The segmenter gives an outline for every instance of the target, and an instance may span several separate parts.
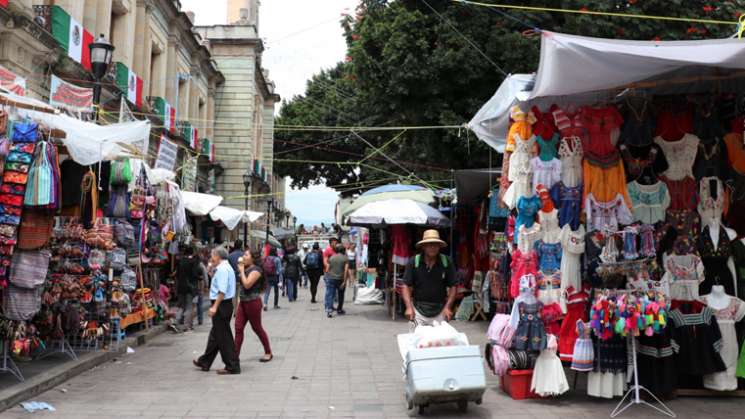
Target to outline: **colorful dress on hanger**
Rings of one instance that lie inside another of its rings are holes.
[[[523,253],[519,248],[512,253],[512,260],[510,264],[511,269],[510,294],[513,298],[517,298],[520,292],[520,278],[526,275],[536,275],[538,271],[538,257],[535,251],[532,250],[527,253]]]
[[[513,342],[513,349],[524,351],[541,351],[546,348],[547,340],[545,329],[541,315],[543,304],[539,302],[532,303],[519,302],[517,307],[519,315],[519,320]]]
[[[550,192],[555,205],[559,208],[559,225],[562,227],[568,224],[574,231],[579,227],[582,202],[582,185],[580,184],[574,187],[568,187],[563,181],[554,185]]]
[[[562,253],[562,247],[561,243],[545,243],[542,239],[535,243],[534,248],[538,258],[539,271],[537,276],[538,288],[537,296],[540,301],[546,305],[557,303],[560,301],[561,272],[560,272]]]
[[[745,302],[731,295],[729,303],[724,309],[717,309],[709,307],[714,311],[722,337],[722,347],[720,351],[720,355],[726,367],[726,371],[705,375],[703,381],[706,388],[719,391],[729,391],[736,390],[738,386],[736,373],[739,351],[738,341],[735,324],[745,318]],[[705,295],[700,298],[704,304],[709,304],[708,296]]]
[[[666,186],[663,182],[659,181],[651,185],[645,185],[641,184],[636,181],[632,181],[627,185],[632,204],[633,221],[639,221],[646,224],[653,224],[665,220],[665,213],[670,204],[670,196]]]
[[[565,225],[562,229],[560,234],[562,247],[561,270],[561,295],[565,296],[569,289],[580,290],[582,286],[581,257],[585,250],[585,231],[583,225],[576,231],[572,231],[569,225]]]
[[[625,204],[623,196],[619,193],[609,201],[598,201],[592,193],[586,195],[585,205],[587,228],[588,231],[598,230],[603,231],[609,230],[614,232],[619,229],[619,225],[629,224],[633,221],[631,212]]]
[[[582,320],[576,320],[575,324],[576,332],[578,338],[575,340],[572,354],[571,367],[572,370],[583,372],[589,372],[593,370],[594,352],[589,326]]]
[[[536,134],[535,135],[539,150],[539,154],[538,157],[543,161],[550,161],[557,157],[558,148],[556,147],[559,145],[560,137],[558,133],[554,133],[551,137],[542,137]],[[543,138],[548,138],[547,140]]]
[[[662,292],[671,299],[686,301],[694,301],[698,299],[699,295],[699,286],[704,280],[704,265],[698,255],[694,254],[686,254],[682,255],[674,254],[670,254],[663,257],[663,263],[665,271],[662,280]]]
[[[549,113],[542,113],[538,107],[534,105],[531,109],[531,111],[536,119],[532,126],[532,134],[538,137],[551,139],[557,132],[557,128],[554,124],[552,115]]]
[[[673,300],[669,314],[670,321],[667,327],[672,327],[672,346],[677,355],[676,364],[679,378],[687,376],[694,376],[698,377],[715,373],[726,371],[726,366],[720,354],[723,343],[722,336],[714,310],[697,301],[683,302]]]
[[[556,355],[557,345],[557,339],[553,334],[549,334],[547,340],[547,348],[541,352],[537,359],[535,364],[531,381],[531,390],[542,397],[555,396],[560,395],[568,391],[569,387],[563,367],[560,360]]]
[[[577,330],[577,322],[588,322],[588,313],[589,295],[587,291],[579,288],[570,287],[566,291],[567,296],[566,301],[567,310],[561,324],[561,328],[559,334],[559,355],[562,361],[571,362],[573,358],[575,343],[578,337]]]
[[[532,184],[532,171],[531,160],[535,143],[535,136],[530,138],[516,142],[514,150],[510,156],[508,178],[511,183],[504,194],[503,200],[510,209],[515,208],[520,198],[533,195]]]
[[[603,108],[583,107],[579,112],[581,123],[587,130],[588,134],[583,145],[585,159],[583,163],[584,195],[585,200],[588,194],[593,194],[598,201],[606,202],[614,200],[619,193],[626,204],[630,208],[631,202],[627,192],[625,170],[618,151],[615,145],[624,119],[613,106]]]
[[[595,397],[607,398],[611,398],[623,395],[625,389],[627,365],[627,342],[626,338],[619,335],[613,335],[610,339],[606,340],[594,338],[594,354],[593,371],[588,374],[588,395]]]
[[[736,295],[735,286],[731,271],[728,265],[728,261],[731,255],[731,248],[729,235],[724,227],[720,225],[719,232],[718,246],[715,247],[710,235],[709,226],[705,226],[699,237],[697,248],[705,269],[705,278],[699,287],[699,291],[700,295],[709,294],[713,285],[722,285],[728,295]]]
[[[640,147],[624,144],[620,144],[619,150],[624,162],[628,181],[638,179],[646,170],[651,169],[652,174],[662,174],[668,167],[667,161],[659,146],[655,144],[650,144],[646,146]]]
[[[511,152],[515,151],[517,142],[526,141],[533,135],[532,130],[532,126],[536,119],[532,112],[525,113],[519,106],[515,105],[510,109],[510,117],[513,122],[510,126],[507,137],[505,151]]]
[[[515,228],[519,231],[521,226],[530,227],[534,224],[536,215],[538,211],[542,206],[540,198],[537,196],[532,196],[528,197],[521,197],[517,202],[517,208],[518,214],[516,220]],[[515,243],[517,243],[517,237],[515,237]]]
[[[698,150],[693,169],[695,179],[699,181],[704,177],[716,177],[721,179],[727,181],[731,178],[731,171],[728,164],[727,149],[721,138],[715,138],[713,142],[708,144],[703,141],[698,145]]]
[[[561,180],[564,185],[568,187],[576,187],[581,185],[582,181],[582,167],[583,153],[582,142],[580,137],[566,137],[562,138],[559,146],[558,155],[561,162]]]
[[[697,208],[699,214],[703,225],[708,225],[711,220],[717,219],[721,220],[723,214],[726,214],[726,208],[728,199],[726,190],[721,180],[716,177],[703,177],[699,182],[699,200]]]
[[[531,161],[531,169],[533,173],[532,178],[532,187],[533,191],[537,191],[538,185],[542,185],[549,189],[551,188],[560,181],[561,169],[561,163],[559,159],[555,158],[545,161],[540,157],[534,157]]]

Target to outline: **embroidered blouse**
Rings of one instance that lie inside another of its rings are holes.
[[[536,191],[539,184],[543,185],[549,189],[558,182],[560,181],[561,169],[561,161],[555,158],[548,161],[544,161],[539,157],[535,157],[530,161],[533,174],[532,183],[533,191]]]
[[[642,185],[635,180],[627,184],[627,188],[632,202],[633,221],[640,221],[646,224],[654,224],[665,219],[665,213],[670,204],[670,196],[667,187],[664,183],[659,181],[652,185]]]
[[[557,129],[554,124],[552,115],[548,113],[542,113],[537,106],[533,106],[531,110],[536,120],[532,127],[533,135],[544,138],[551,138],[557,133]]]
[[[702,225],[708,225],[710,220],[721,217],[725,206],[725,190],[722,182],[719,178],[713,177],[703,177],[699,183],[699,201],[697,209],[702,221]]]
[[[578,137],[566,137],[561,140],[559,147],[558,154],[562,164],[561,169],[561,181],[568,187],[576,187],[582,183],[582,169],[583,151],[581,139]]]
[[[632,215],[625,203],[622,195],[618,194],[612,201],[606,202],[602,202],[596,201],[593,194],[589,193],[586,198],[585,203],[586,218],[588,231],[598,230],[602,231],[606,230],[617,231],[620,224],[630,224],[633,220]]]
[[[597,164],[606,165],[618,161],[618,151],[615,146],[620,132],[620,128],[623,122],[623,118],[614,106],[609,106],[603,108],[585,107],[581,108],[579,114],[582,125],[587,129],[588,135],[583,146],[586,158]]]
[[[530,197],[521,197],[517,202],[518,215],[516,221],[515,227],[519,232],[520,226],[531,227],[535,221],[535,216],[542,205],[539,196],[532,196]],[[516,241],[517,237],[515,237]]]
[[[551,190],[551,196],[559,210],[558,216],[559,220],[559,226],[562,227],[568,224],[574,231],[579,227],[582,201],[582,185],[580,184],[575,187],[568,187],[562,182],[558,182]]]
[[[669,166],[663,175],[672,180],[680,180],[686,177],[693,177],[693,172],[692,170],[700,141],[699,138],[692,134],[686,134],[678,141],[668,141],[660,137],[655,137],[655,143],[659,145],[663,151],[668,162]]]
[[[562,246],[561,243],[546,243],[541,239],[534,244],[534,248],[538,258],[538,262],[539,270],[544,273],[549,274],[561,269]]]
[[[665,270],[662,280],[663,285],[667,290],[663,292],[669,297],[676,300],[693,301],[697,300],[699,296],[699,285],[705,280],[703,261],[696,255],[691,253],[683,255],[672,254],[664,257],[663,262]]]
[[[546,140],[542,137],[536,135],[536,140],[538,144],[539,148],[539,158],[543,161],[550,161],[557,157],[557,147],[559,143],[559,134],[555,133],[550,139]]]

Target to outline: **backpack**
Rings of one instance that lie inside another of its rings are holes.
[[[440,258],[442,265],[446,268],[448,268],[448,259],[446,255],[440,254]],[[421,258],[421,254],[417,254],[415,257],[414,267],[417,268],[420,266]]]
[[[315,251],[312,251],[312,252],[306,255],[306,261],[305,263],[308,268],[313,269],[320,269],[321,267],[321,259],[319,253]]]
[[[300,275],[300,261],[299,256],[295,255],[290,255],[287,259],[287,264],[285,272],[285,276],[292,278],[298,278]]]
[[[276,258],[273,256],[269,256],[263,259],[262,265],[262,269],[265,275],[269,276],[273,276],[277,275],[277,267]]]

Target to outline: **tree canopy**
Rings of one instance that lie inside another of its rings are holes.
[[[305,93],[282,104],[277,124],[284,126],[323,126],[344,127],[334,131],[278,130],[275,136],[275,173],[293,178],[293,186],[304,187],[322,181],[344,193],[353,193],[378,184],[403,179],[448,187],[453,169],[497,166],[498,155],[462,128],[372,131],[351,131],[347,127],[415,127],[458,126],[464,124],[494,92],[507,73],[533,72],[537,68],[540,43],[539,29],[596,37],[648,40],[720,38],[732,35],[736,26],[563,13],[529,12],[481,7],[445,0],[361,0],[355,14],[341,19],[347,43],[347,57],[333,68],[321,71],[308,81]],[[698,0],[543,0],[546,7],[733,21],[739,17],[734,3]],[[527,4],[523,1],[501,0],[501,4]],[[383,145],[381,152],[372,153]]]

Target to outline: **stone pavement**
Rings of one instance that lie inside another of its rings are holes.
[[[204,348],[209,328],[206,324],[193,333],[178,335],[164,334],[128,355],[84,373],[33,399],[51,403],[58,411],[28,414],[18,406],[0,414],[0,418],[241,418],[405,418],[418,415],[407,411],[404,403],[400,356],[395,343],[395,336],[408,330],[407,322],[390,320],[382,306],[347,306],[347,316],[326,320],[320,305],[310,305],[308,291],[303,288],[299,302],[291,304],[283,300],[282,309],[264,313],[264,323],[272,342],[275,360],[268,364],[259,364],[262,348],[248,326],[241,359],[243,374],[236,376],[220,376],[195,370],[190,363]],[[470,404],[468,414],[460,414],[455,405],[430,406],[425,417],[510,418],[607,418],[616,402],[589,399],[583,392],[581,379],[577,390],[558,399],[548,400],[513,401],[498,389],[498,380],[487,372],[487,389],[482,406]],[[669,403],[681,418],[742,418],[745,401],[738,399],[701,399],[683,398]],[[483,344],[487,323],[455,323],[455,327],[467,333],[472,343]],[[621,418],[661,418],[649,409],[635,407]],[[218,358],[213,368],[223,367]]]

